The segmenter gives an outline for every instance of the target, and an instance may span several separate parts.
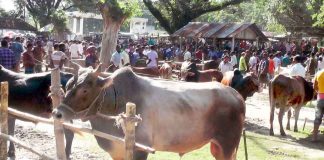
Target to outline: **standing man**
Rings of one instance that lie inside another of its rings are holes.
[[[273,54],[270,54],[268,61],[269,61],[269,69],[268,74],[269,72],[268,77],[269,81],[274,77],[275,67],[275,63],[273,59],[274,55],[273,57]]]
[[[190,60],[192,56],[189,50],[191,48],[188,46],[186,46],[186,49],[183,56],[184,56],[184,61],[186,61]]]
[[[8,48],[8,41],[4,40],[1,41],[0,56],[0,65],[1,65],[5,68],[11,70],[13,70],[14,71],[16,64],[15,56],[13,52]]]
[[[230,55],[231,55],[231,59],[230,63],[232,64],[233,68],[236,68],[237,66],[237,62],[238,64],[237,58],[235,52],[231,52]]]
[[[292,67],[291,68],[289,75],[292,76],[300,76],[304,78],[305,78],[306,74],[306,70],[302,64],[301,65],[302,61],[302,57],[298,55],[294,57],[293,62],[294,63]]]
[[[307,79],[311,80],[312,79],[311,76],[312,78],[315,74],[317,70],[318,64],[318,62],[316,58],[315,59],[315,54],[316,53],[312,52],[310,58],[309,58],[306,71],[307,71]]]
[[[253,51],[253,55],[250,57],[249,61],[250,71],[252,71],[256,76],[257,74],[257,67],[258,61],[259,61],[257,56],[255,51],[254,53]]]
[[[268,72],[269,64],[268,57],[267,53],[263,53],[261,62],[260,63],[258,69],[258,75],[261,88],[262,87],[266,88],[266,86],[268,83]]]
[[[113,53],[110,61],[111,62],[110,65],[114,65],[114,68],[118,68],[117,69],[122,67],[122,62],[121,64],[122,60],[121,51],[121,47],[122,46],[118,45],[116,47],[116,52]]]
[[[245,58],[246,54],[247,53],[243,52],[242,51],[239,63],[239,71],[243,74],[245,74],[247,70],[247,66]]]
[[[68,59],[68,58],[65,54],[64,52],[60,51],[60,44],[56,43],[55,45],[54,43],[54,51],[51,55],[51,58],[53,66],[51,67],[58,68],[62,69],[63,67],[64,61]]]
[[[79,48],[77,43],[75,42],[77,41],[72,41],[72,43],[69,48],[70,54],[72,59],[79,59],[80,57],[81,56],[82,56],[79,51]]]
[[[225,56],[221,62],[219,66],[220,71],[224,74],[225,73],[229,71],[232,71],[233,70],[233,66],[232,65],[229,61],[230,61],[230,57],[227,55],[225,55]]]
[[[32,49],[33,51],[33,44],[29,43],[27,45],[27,51],[25,51],[22,55],[23,59],[23,63],[25,70],[25,74],[29,74],[34,73],[35,61],[34,59]]]
[[[314,88],[317,93],[317,103],[315,115],[314,125],[312,135],[313,135],[312,140],[314,142],[318,141],[318,137],[319,127],[321,125],[324,112],[324,70],[322,70],[318,72],[315,77]]]
[[[148,68],[157,68],[158,66],[158,54],[157,54],[155,46],[151,46],[151,51],[147,53],[148,60],[147,65]]]
[[[36,47],[34,47],[33,51],[33,55],[36,62],[35,68],[35,72],[38,73],[42,72],[42,68],[43,58],[45,55],[45,50],[43,49],[41,41],[37,41],[36,43]]]
[[[20,67],[21,55],[23,51],[24,51],[23,46],[21,43],[21,39],[20,37],[16,37],[14,42],[12,42],[11,46],[11,50],[12,50],[15,56],[16,64],[15,69],[13,69],[17,72],[19,72],[20,71]]]
[[[278,74],[279,74],[280,70],[281,62],[281,57],[280,59],[281,55],[281,52],[279,51],[277,51],[274,58],[273,59],[275,66],[275,73]]]

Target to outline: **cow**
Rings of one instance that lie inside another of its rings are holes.
[[[100,69],[88,73],[80,74],[78,80],[72,79],[68,82],[66,95],[58,108],[53,111],[53,117],[58,120],[63,121],[68,121],[72,119],[76,119],[89,120],[93,129],[120,137],[124,136],[122,129],[116,127],[115,122],[100,115],[113,116],[118,115],[125,111],[125,106],[127,102],[134,102],[137,106],[137,113],[141,115],[142,120],[136,128],[136,142],[144,144],[153,148],[158,151],[166,151],[178,153],[181,155],[197,149],[210,142],[212,155],[217,159],[234,159],[237,151],[244,123],[245,115],[245,103],[240,94],[233,89],[218,83],[209,82],[205,83],[197,83],[181,82],[162,80],[155,80],[148,77],[138,76],[128,68],[123,68],[114,72],[110,77],[104,78],[99,76]],[[120,160],[124,159],[124,145],[100,138],[96,137],[98,143],[100,147],[109,153],[114,160]],[[134,155],[134,160],[146,160],[148,155],[146,152],[135,150]]]
[[[140,74],[144,76],[153,77],[158,77],[160,76],[159,72],[159,68],[142,67],[141,67],[131,67],[131,68],[135,73]]]
[[[221,83],[227,86],[229,86],[233,88],[239,92],[245,100],[249,97],[253,96],[254,93],[259,91],[259,83],[258,78],[253,72],[247,73],[244,77],[242,74],[238,69],[224,73],[223,80],[222,78]]]
[[[280,128],[280,134],[283,136],[287,136],[283,128],[282,121],[285,112],[288,111],[288,120],[287,124],[286,129],[290,130],[290,123],[291,113],[290,108],[294,108],[295,114],[295,120],[294,131],[298,133],[297,122],[299,117],[299,113],[302,106],[306,104],[307,102],[312,100],[314,96],[314,90],[311,82],[307,82],[304,78],[298,76],[294,77],[291,77],[283,75],[278,75],[270,81],[269,89],[270,107],[271,108],[270,115],[270,135],[274,135],[273,128],[274,112],[275,108],[279,108],[279,113],[278,117]]]
[[[34,74],[25,74],[13,72],[4,68],[4,67],[0,65],[0,82],[8,81],[9,85],[9,106],[20,111],[47,118],[51,117],[52,109],[52,102],[49,96],[51,83],[51,74],[50,72]],[[68,157],[71,152],[71,148],[72,142],[74,135],[72,131],[66,130],[65,134],[67,138],[66,143],[66,153]],[[16,116],[9,115],[8,122],[8,129],[9,135],[14,135],[15,123],[15,119],[26,120]],[[61,72],[61,83],[64,88],[70,78],[73,77],[73,74],[65,73]],[[8,154],[9,157],[15,157],[15,150],[14,143],[10,142]]]
[[[201,71],[197,68],[195,60],[190,62],[188,61],[182,63],[180,74],[180,80],[190,82],[210,82],[214,79],[213,78],[220,83],[223,77],[223,74],[219,71],[215,69],[210,69]]]
[[[172,79],[172,66],[171,62],[166,62],[162,64],[159,70],[160,78],[167,79]]]

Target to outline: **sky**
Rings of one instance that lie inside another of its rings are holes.
[[[16,9],[14,7],[14,1],[12,0],[0,0],[0,7],[6,10],[7,11]]]

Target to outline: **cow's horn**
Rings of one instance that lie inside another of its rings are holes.
[[[103,64],[101,62],[96,69],[95,72],[96,75],[100,75]]]

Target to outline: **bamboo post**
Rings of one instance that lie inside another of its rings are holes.
[[[53,108],[57,108],[59,105],[61,101],[62,97],[62,93],[60,75],[60,71],[57,67],[57,69],[52,70],[51,79],[51,86],[50,91],[51,89],[51,95]],[[57,159],[62,160],[66,160],[65,146],[64,141],[64,133],[63,126],[59,121],[55,120],[54,121],[54,131],[56,142]]]
[[[6,134],[8,134],[8,82],[1,82],[1,88],[0,92],[1,96],[0,115],[0,128],[1,133]],[[4,159],[6,160],[8,155],[7,154],[7,140],[3,139],[0,139],[0,159]]]
[[[303,127],[303,131],[304,131],[307,120],[307,118],[306,116],[304,122]]]
[[[247,148],[246,135],[245,129],[243,129],[243,138],[244,142],[245,156],[245,160],[248,160],[248,153]]]
[[[129,160],[133,160],[133,156],[135,143],[135,121],[131,120],[135,118],[136,110],[136,105],[132,103],[127,103],[126,106],[126,127],[125,140],[126,158],[124,159]]]

